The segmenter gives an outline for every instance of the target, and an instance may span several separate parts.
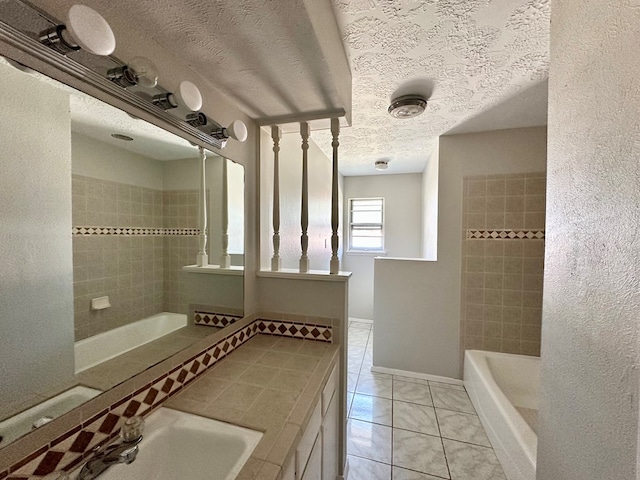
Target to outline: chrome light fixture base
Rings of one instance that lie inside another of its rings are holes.
[[[412,118],[421,114],[425,111],[427,104],[427,100],[423,97],[419,95],[404,95],[394,99],[388,109],[388,112],[392,117],[402,119]]]

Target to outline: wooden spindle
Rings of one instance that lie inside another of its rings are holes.
[[[228,251],[229,240],[228,227],[228,181],[227,164],[228,160],[222,157],[222,226],[222,252],[220,260],[220,268],[230,268],[231,264],[231,260]]]
[[[338,252],[339,238],[338,234],[339,220],[339,193],[338,184],[339,180],[338,163],[338,155],[340,123],[338,118],[331,118],[332,145],[333,151],[332,174],[332,187],[331,210],[331,219],[332,231],[331,242],[332,254],[330,262],[330,274],[338,274],[340,266],[340,261],[338,257]]]
[[[300,132],[302,140],[302,181],[301,204],[301,226],[302,230],[301,239],[301,244],[302,252],[299,264],[299,272],[304,273],[309,272],[308,243],[308,236],[307,232],[308,228],[308,153],[309,125],[305,121],[300,124]]]
[[[273,256],[271,260],[271,271],[279,271],[281,268],[281,260],[279,252],[280,248],[280,205],[279,182],[279,163],[280,141],[282,137],[282,130],[277,126],[272,126],[271,131],[273,143],[274,160],[273,181],[273,210],[272,214],[273,228]]]
[[[199,147],[200,171],[200,189],[199,193],[200,219],[199,250],[197,257],[197,267],[208,266],[208,256],[206,252],[207,244],[207,213],[206,190],[206,152],[203,147]]]

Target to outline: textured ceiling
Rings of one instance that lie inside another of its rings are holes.
[[[376,173],[373,167],[375,159],[389,159],[388,173],[422,172],[439,135],[452,131],[462,132],[542,125],[546,124],[546,88],[538,88],[548,76],[550,1],[546,0],[334,0],[334,5],[350,61],[353,80],[352,127],[343,129],[340,140],[341,172],[345,175],[368,175]],[[390,117],[386,112],[393,94],[422,93],[431,98],[423,116],[401,120]],[[327,155],[331,155],[329,132],[314,132],[314,139]],[[527,98],[518,100],[520,93]]]
[[[131,57],[122,54],[136,45],[141,37],[148,37],[205,79],[231,99],[252,118],[259,119],[350,108],[351,81],[347,60],[329,0],[183,0],[84,0],[81,2],[99,11],[112,26],[117,40],[116,55],[127,61]],[[30,3],[59,19],[64,19],[69,7],[78,0],[31,0]]]

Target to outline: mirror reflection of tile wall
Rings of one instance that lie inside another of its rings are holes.
[[[521,174],[465,177],[463,181],[463,228],[462,269],[461,330],[462,354],[465,349],[476,349],[538,356],[540,351],[544,249],[546,172]]]
[[[198,245],[198,194],[196,190],[165,191],[77,175],[72,175],[72,200],[74,233],[73,241],[75,329],[76,341],[150,316],[163,311],[187,314],[187,306],[183,298],[179,274],[181,266],[195,262]],[[91,298],[110,296],[111,308],[94,312],[90,307]]]

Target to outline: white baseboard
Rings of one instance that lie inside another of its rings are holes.
[[[461,386],[465,384],[462,380],[446,377],[415,372],[376,366],[371,366],[371,372],[376,373],[380,373],[389,374],[425,380],[430,380],[436,382],[445,383],[455,385],[459,385]]]
[[[373,324],[373,320],[371,319],[366,319],[353,317],[349,317],[348,320],[351,321],[361,322],[364,323]]]

